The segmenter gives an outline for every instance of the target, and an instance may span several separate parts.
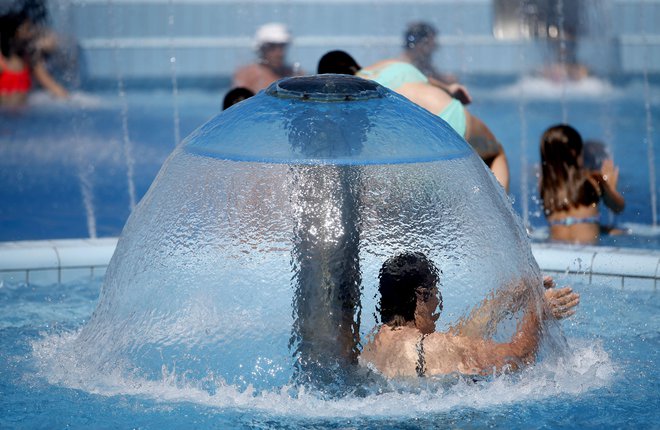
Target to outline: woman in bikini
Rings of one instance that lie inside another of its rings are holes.
[[[573,127],[561,124],[553,126],[546,130],[541,139],[541,169],[540,192],[544,208],[544,212],[550,226],[550,237],[554,240],[573,243],[590,244],[597,242],[600,234],[600,221],[598,203],[602,199],[606,206],[618,214],[624,209],[626,199],[617,191],[618,171],[611,159],[603,161],[600,171],[592,171],[584,168],[583,145],[581,136]]]
[[[442,310],[442,297],[438,289],[439,271],[424,254],[417,252],[407,252],[388,259],[383,265],[379,274],[379,287],[380,299],[378,308],[382,324],[364,347],[359,358],[361,364],[373,369],[389,378],[408,377],[419,377],[454,374],[481,375],[517,369],[534,362],[541,335],[541,321],[545,318],[561,319],[573,315],[580,296],[568,287],[555,289],[550,279],[544,279],[546,310],[539,314],[531,299],[518,329],[509,342],[502,343],[486,339],[484,334],[471,325],[479,325],[469,321],[444,333],[435,331],[435,324]],[[480,313],[488,314],[503,302],[496,297],[486,301],[470,314],[471,319],[481,320]],[[512,290],[516,294],[530,294],[529,286],[522,285]]]
[[[58,98],[66,98],[69,94],[49,73],[39,51],[35,47],[38,40],[36,29],[30,19],[25,12],[7,14],[0,17],[0,105],[11,106],[18,106],[26,103],[28,94],[32,87],[32,76],[45,89]]]

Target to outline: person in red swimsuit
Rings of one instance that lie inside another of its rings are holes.
[[[35,41],[36,35],[34,27],[28,16],[23,12],[10,13],[0,17],[0,51],[0,105],[9,105],[14,106],[24,104],[32,85],[32,75],[41,86],[58,98],[66,98],[68,93],[50,74],[41,59],[38,55],[28,56],[30,44]]]

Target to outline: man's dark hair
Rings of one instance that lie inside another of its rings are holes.
[[[400,316],[406,321],[413,321],[417,300],[417,292],[421,292],[426,297],[430,294],[432,289],[437,286],[439,279],[439,272],[436,266],[421,252],[406,252],[387,259],[379,271],[379,284],[380,300],[378,309],[380,313],[382,323],[387,324],[393,321],[396,316]]]
[[[408,49],[412,49],[419,43],[423,41],[428,39],[433,38],[437,35],[437,31],[431,24],[424,22],[416,22],[408,25],[408,26],[404,34],[404,47]]]
[[[237,87],[230,90],[225,96],[223,100],[223,110],[225,110],[233,105],[251,97],[255,94],[250,90],[246,88],[242,87]]]
[[[361,70],[361,66],[356,61],[353,57],[344,51],[338,50],[334,50],[323,55],[319,61],[317,69],[317,74],[337,74],[354,75]]]

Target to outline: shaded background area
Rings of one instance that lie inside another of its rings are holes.
[[[63,0],[49,4],[54,28],[78,46],[81,80],[86,84],[116,81],[119,67],[124,79],[154,84],[157,79],[168,85],[174,68],[181,83],[225,83],[237,65],[253,61],[252,38],[257,27],[269,21],[284,22],[291,30],[294,38],[289,57],[307,71],[313,71],[321,55],[331,49],[346,49],[363,65],[400,53],[404,28],[408,22],[423,20],[439,29],[440,50],[435,55],[437,66],[442,70],[460,75],[464,80],[471,75],[496,75],[509,78],[534,72],[553,59],[553,43],[575,43],[576,59],[588,65],[596,74],[623,77],[647,72],[657,74],[660,70],[660,2],[644,0],[491,0],[387,1],[259,0],[246,1],[160,0],[153,1]]]

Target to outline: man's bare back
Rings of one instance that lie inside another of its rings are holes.
[[[483,318],[504,302],[500,296],[485,301],[470,314],[470,319],[462,322],[445,333],[435,332],[435,323],[442,308],[442,297],[436,286],[439,279],[437,267],[421,253],[405,253],[394,257],[385,262],[379,274],[381,299],[379,306],[383,323],[378,329],[375,335],[364,347],[359,359],[362,365],[369,367],[390,378],[456,374],[481,375],[505,372],[533,363],[540,342],[542,321],[549,318],[560,319],[573,315],[580,296],[568,287],[556,289],[551,278],[544,279],[544,309],[539,315],[534,300],[528,300],[516,332],[508,342],[496,342],[488,338],[477,326],[482,326]],[[527,296],[533,285],[521,281],[510,289],[508,294]]]

